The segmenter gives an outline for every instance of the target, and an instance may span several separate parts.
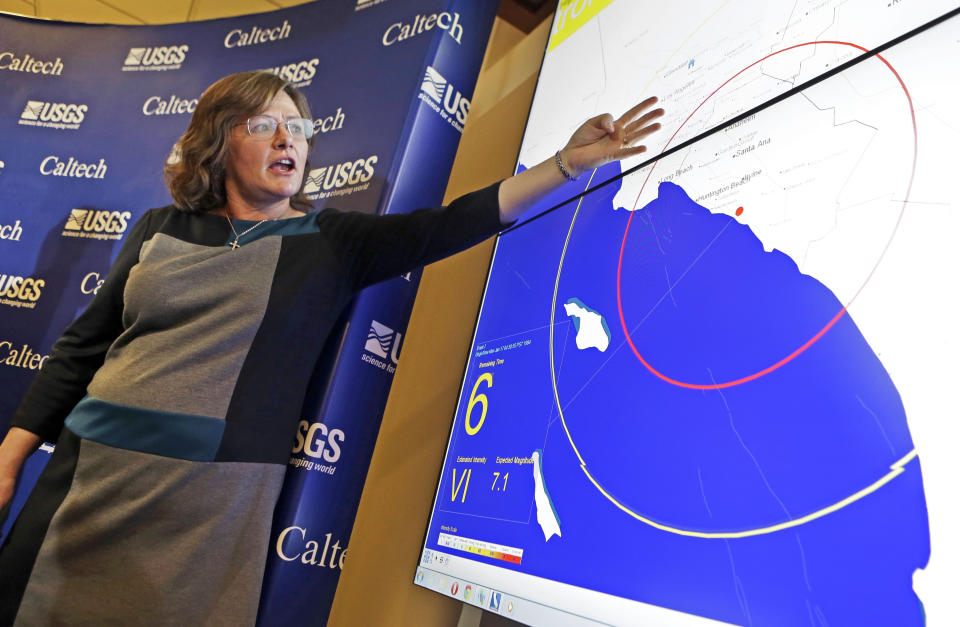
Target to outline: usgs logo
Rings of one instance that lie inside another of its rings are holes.
[[[0,305],[5,305],[11,307],[33,309],[41,296],[45,281],[41,279],[5,274],[0,274]]]
[[[303,191],[310,200],[348,194],[367,189],[375,171],[374,167],[378,160],[378,155],[372,155],[368,157],[313,169],[309,173],[306,178]]]
[[[122,71],[163,71],[180,69],[188,51],[189,45],[179,45],[131,48],[123,64]]]
[[[357,2],[354,11],[359,11],[387,1],[385,0],[357,0]]]
[[[464,28],[460,24],[460,16],[458,12],[443,12],[429,15],[417,15],[411,23],[398,22],[390,25],[384,33],[382,39],[382,46],[389,46],[429,31],[436,27],[447,32],[447,34],[460,45]]]
[[[314,58],[310,60],[305,60],[271,68],[264,68],[264,70],[272,73],[298,87],[305,87],[309,85],[315,75],[317,66],[319,62],[319,58]]]
[[[345,441],[345,434],[342,430],[334,428],[330,429],[324,424],[320,422],[309,423],[305,420],[301,420],[298,426],[295,444],[292,450],[293,454],[303,454],[315,460],[322,460],[329,463],[335,463],[340,459],[341,453],[340,444]]]
[[[461,133],[470,109],[470,102],[432,66],[428,66],[422,82],[419,98],[438,113]]]
[[[307,529],[297,526],[291,526],[284,529],[278,536],[275,548],[278,558],[288,562],[298,561],[306,565],[343,569],[347,547],[343,547],[342,552],[338,540],[331,545],[332,533],[326,533],[322,551],[320,549],[320,544],[317,540],[307,539]]]
[[[395,370],[398,363],[400,346],[402,338],[402,334],[375,320],[372,320],[368,331],[367,338],[361,360],[392,374]],[[389,356],[390,364],[385,361]]]
[[[67,237],[107,240],[119,240],[127,228],[131,216],[131,212],[89,209],[72,209],[61,235]]]
[[[72,104],[30,100],[26,104],[19,121],[19,125],[46,127],[62,129],[78,129],[83,121],[88,110],[88,106],[84,104]]]
[[[396,333],[390,328],[375,320],[372,319],[365,346],[365,350],[385,359],[389,356],[394,364],[398,364],[398,354],[400,342],[402,334]]]

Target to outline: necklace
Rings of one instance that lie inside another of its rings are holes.
[[[231,250],[236,250],[240,246],[239,241],[240,237],[248,233],[268,220],[266,219],[262,219],[252,226],[239,233],[236,230],[228,214],[226,218],[235,238],[233,242],[230,243]]]

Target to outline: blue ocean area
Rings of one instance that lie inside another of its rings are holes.
[[[621,182],[616,181],[504,235],[499,242],[478,326],[477,341],[552,324],[553,346],[541,331],[535,349],[519,353],[495,375],[504,394],[490,392],[491,426],[480,441],[455,440],[448,455],[478,445],[494,456],[506,441],[543,451],[543,477],[562,525],[562,536],[546,543],[534,517],[525,525],[441,513],[434,521],[455,521],[463,535],[524,548],[523,563],[507,568],[738,625],[806,626],[837,625],[923,626],[922,603],[912,589],[912,574],[928,562],[930,546],[922,479],[900,395],[882,363],[848,313],[792,362],[742,384],[708,388],[761,372],[805,344],[843,309],[843,303],[817,278],[803,274],[792,259],[778,250],[766,251],[748,224],[764,207],[747,207],[740,217],[716,214],[693,201],[680,184],[660,182],[655,200],[631,214],[613,203]],[[607,351],[576,349],[573,324],[562,305],[574,298],[602,315],[612,338]],[[617,163],[600,169],[594,180],[607,180],[619,173]],[[640,355],[660,376],[644,365],[626,341],[624,325]],[[620,246],[632,214],[621,265]],[[523,411],[508,410],[514,397]],[[663,379],[691,383],[693,390]],[[618,266],[622,299],[617,302]],[[497,513],[491,500],[485,515]]]

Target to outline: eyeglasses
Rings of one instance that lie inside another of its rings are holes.
[[[309,139],[314,134],[313,121],[303,118],[289,118],[281,122],[267,115],[256,115],[251,117],[244,123],[237,124],[237,126],[246,126],[249,135],[258,138],[263,138],[272,137],[276,132],[279,125],[282,124],[290,135],[295,138]]]

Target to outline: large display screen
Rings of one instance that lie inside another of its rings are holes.
[[[952,483],[959,476],[955,356],[960,347],[957,271],[960,71],[960,12],[952,2],[869,1],[652,3],[630,0],[559,2],[517,169],[551,156],[580,122],[608,109],[618,113],[651,94],[668,112],[645,160],[609,164],[562,188],[498,238],[415,582],[529,624],[700,625],[960,625],[955,589],[960,581],[960,517]]]

